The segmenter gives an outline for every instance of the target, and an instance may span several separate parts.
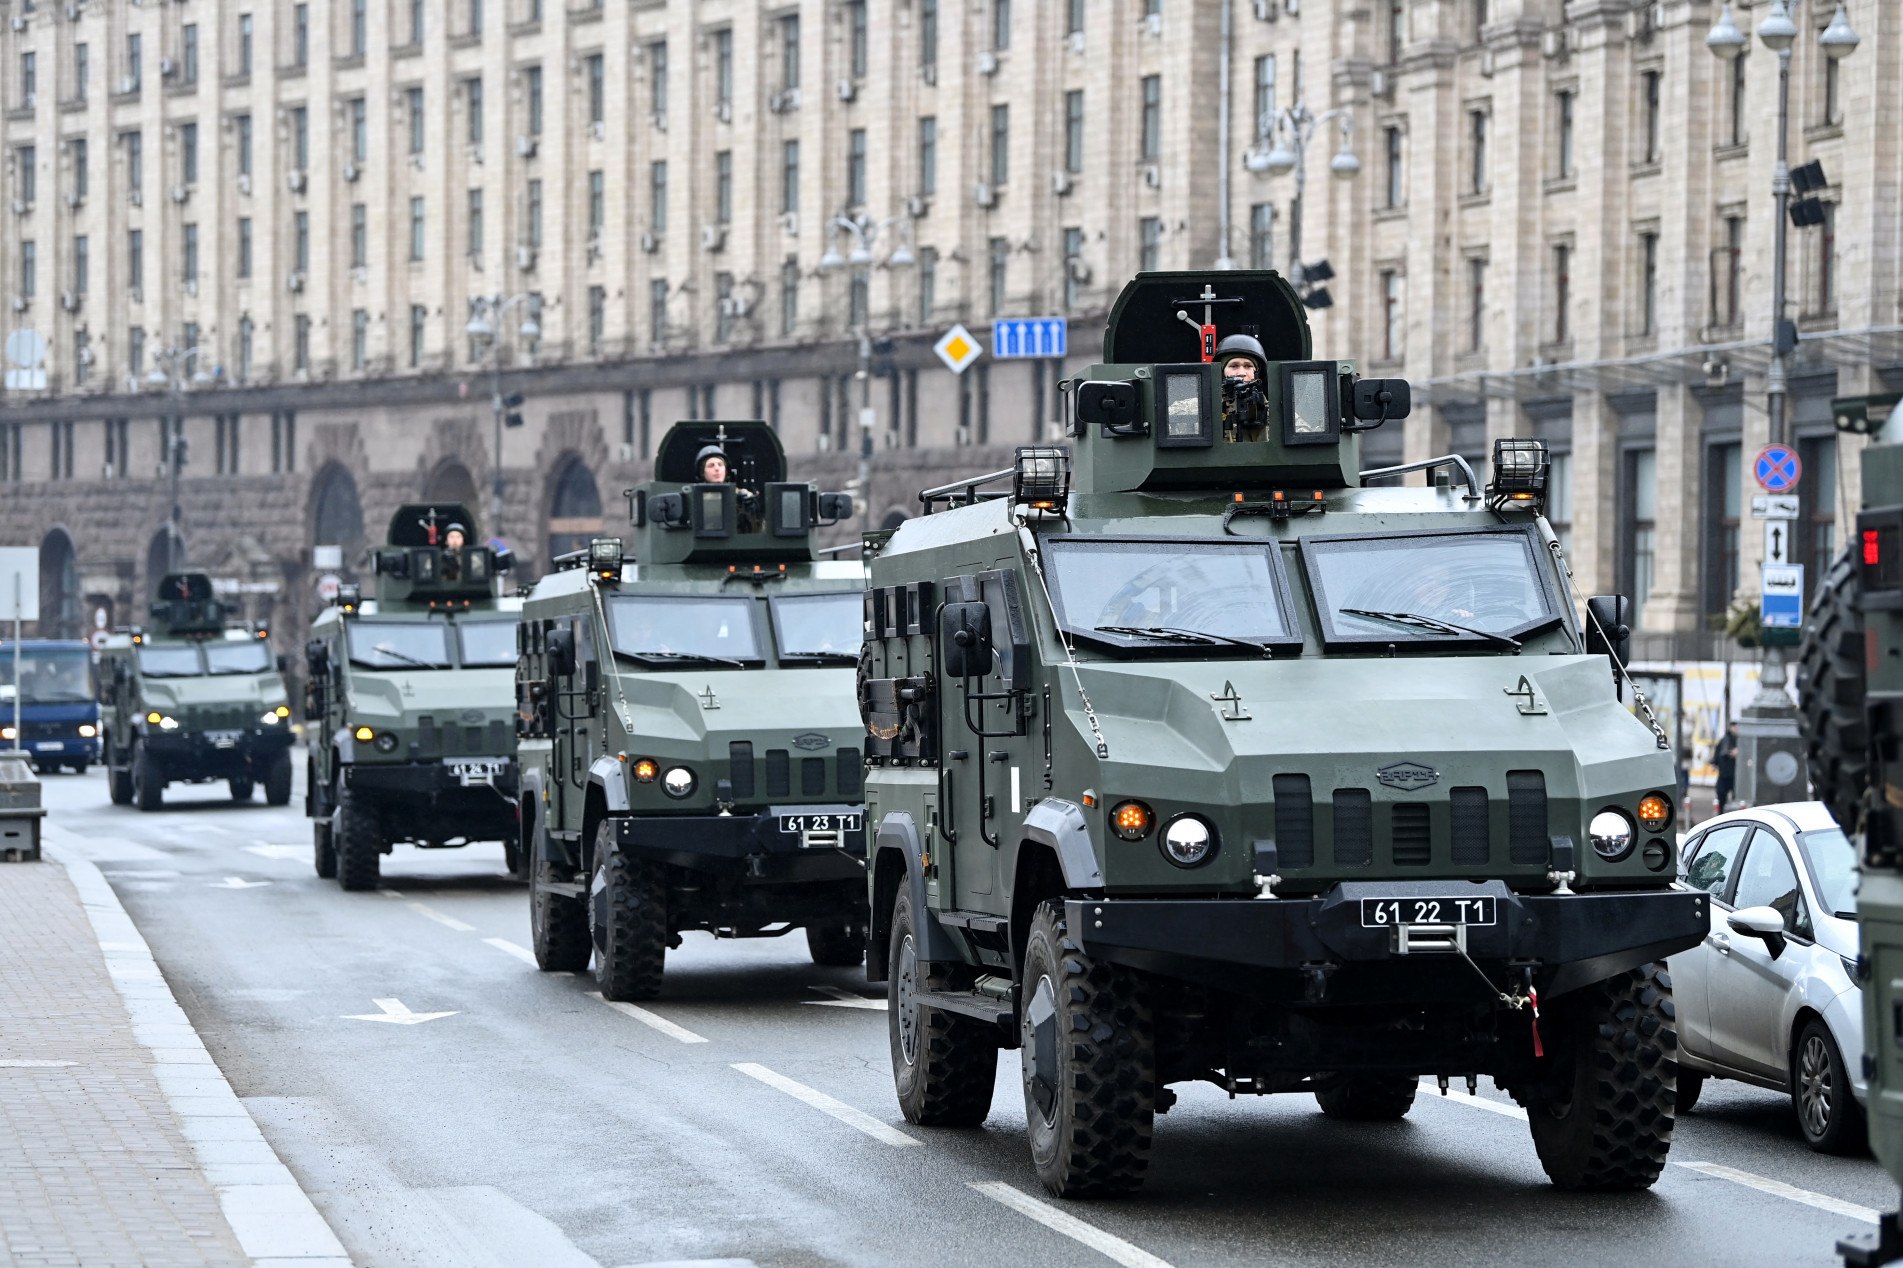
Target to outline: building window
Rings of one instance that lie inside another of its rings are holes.
[[[87,235],[80,234],[73,237],[73,290],[78,296],[87,294],[89,286],[89,239]],[[241,221],[241,227],[245,230],[241,244],[246,254],[241,256],[242,276],[248,276],[248,236],[249,220]]]
[[[349,55],[354,58],[362,58],[366,52],[367,38],[367,0],[349,0],[349,35],[348,39]]]
[[[1001,188],[1009,179],[1009,105],[997,104],[990,108],[990,182],[994,189]]]
[[[723,150],[715,153],[715,196],[714,219],[716,224],[725,225],[731,222],[733,199],[733,164],[731,151]]]
[[[240,175],[247,177],[252,176],[253,166],[253,138],[252,117],[248,112],[235,116],[234,121],[238,167]]]
[[[1407,35],[1407,0],[1385,0],[1387,15],[1386,48],[1389,64],[1398,64],[1403,57]]]
[[[799,293],[800,269],[797,257],[787,257],[782,264],[780,283],[781,308],[780,317],[780,334],[784,337],[792,337],[796,332],[799,316]]]
[[[237,74],[247,78],[253,73],[253,46],[254,24],[253,14],[243,13],[238,16],[237,29]]]
[[[600,285],[591,285],[588,290],[588,341],[589,355],[599,358],[602,354],[605,336],[606,304],[606,288]]]
[[[138,131],[132,131],[125,134],[125,141],[128,183],[131,189],[137,191],[143,188],[142,133]],[[31,153],[31,146],[26,152]]]
[[[419,46],[424,42],[425,28],[424,0],[409,0],[408,11],[409,45]]]
[[[248,217],[240,217],[237,221],[237,247],[236,276],[241,279],[249,278],[252,274],[252,220]]]
[[[1627,453],[1625,465],[1625,503],[1631,508],[1624,573],[1625,589],[1631,596],[1634,628],[1643,628],[1644,610],[1653,587],[1656,551],[1656,455],[1653,449],[1640,449]]]
[[[1468,268],[1468,315],[1467,352],[1480,352],[1485,345],[1485,287],[1487,259],[1479,257],[1470,257],[1467,262]]]
[[[995,52],[1009,50],[1011,37],[1011,0],[992,0],[992,20],[991,24],[992,48]]]
[[[792,90],[800,87],[801,40],[800,16],[795,13],[781,17],[777,23],[780,47],[781,89]]]
[[[590,250],[597,253],[601,250],[605,228],[605,173],[599,169],[588,172],[588,198],[587,209],[588,245]]]
[[[131,92],[136,93],[142,90],[142,35],[135,32],[126,35],[126,78]]]
[[[302,105],[291,108],[290,119],[292,139],[292,167],[298,171],[307,171],[309,167],[309,142],[308,109]]]
[[[1821,81],[1822,92],[1820,124],[1828,126],[1841,125],[1843,118],[1841,107],[1840,61],[1827,56],[1823,62]]]
[[[351,267],[358,269],[367,268],[367,205],[363,203],[352,203],[350,210],[350,255]]]
[[[919,0],[919,32],[920,66],[935,69],[938,54],[939,14],[938,0]]]
[[[588,118],[591,125],[600,126],[605,123],[605,64],[603,54],[597,53],[588,56],[585,63],[587,84]]]
[[[180,79],[183,85],[196,85],[199,75],[199,52],[198,29],[196,23],[187,23],[181,27],[180,60]]]
[[[1403,155],[1403,132],[1398,126],[1391,126],[1384,129],[1385,151],[1385,206],[1390,209],[1398,209],[1404,205],[1405,197]]]
[[[869,49],[868,16],[868,7],[865,0],[853,0],[846,6],[849,28],[849,73],[854,78],[862,78],[867,74]]]
[[[936,306],[936,271],[938,260],[937,248],[927,247],[918,252],[918,287],[919,319],[921,324],[931,324]]]
[[[408,364],[411,369],[420,369],[423,361],[426,331],[427,309],[421,305],[411,305],[409,309],[409,357]]]
[[[1723,328],[1736,327],[1739,323],[1741,314],[1742,256],[1744,221],[1742,217],[1734,216],[1724,218],[1720,245],[1714,252],[1712,275],[1712,316],[1714,325]]]
[[[1001,237],[991,237],[988,242],[988,270],[989,310],[994,316],[1002,313],[1005,305],[1009,252],[1008,240]]]
[[[472,77],[464,81],[465,104],[467,113],[466,128],[466,140],[469,145],[478,147],[482,144],[484,132],[483,111],[484,101],[482,81],[480,77]]]
[[[308,373],[310,366],[311,334],[312,324],[309,314],[297,314],[294,320],[293,365],[294,370],[301,373]]]
[[[855,273],[849,283],[849,326],[854,329],[864,331],[869,321],[869,279],[864,273]]]
[[[74,45],[74,98],[82,103],[87,99],[89,88],[89,49],[86,43],[81,42]]]
[[[799,141],[789,140],[782,143],[782,177],[781,182],[782,200],[782,212],[788,214],[798,213],[799,207],[799,172],[800,156]]]
[[[300,210],[293,213],[293,266],[297,272],[309,273],[310,268],[310,229],[308,212]]]
[[[1084,94],[1082,90],[1070,90],[1065,93],[1065,172],[1074,174],[1082,172],[1084,163]]]
[[[1738,589],[1740,578],[1741,445],[1737,442],[1709,444],[1705,452],[1704,504],[1705,510],[1703,585],[1705,613],[1712,615],[1724,614]]]
[[[1488,188],[1488,116],[1485,110],[1474,110],[1469,113],[1469,124],[1470,194],[1484,194]]]
[[[484,248],[484,192],[480,187],[467,190],[467,230],[466,255],[473,260],[479,260]]]
[[[1160,75],[1142,77],[1141,89],[1140,159],[1147,163],[1159,161],[1161,145],[1161,112]]]
[[[730,111],[733,98],[734,77],[733,44],[731,28],[723,28],[713,33],[714,58],[714,83],[716,104],[723,112]]]
[[[918,194],[922,197],[928,197],[936,194],[937,156],[937,132],[935,116],[924,116],[918,120],[919,165],[918,176]]]
[[[37,200],[37,147],[32,145],[23,145],[16,148],[15,157],[16,187],[21,202],[30,208]]]
[[[1640,297],[1641,301],[1641,314],[1640,333],[1648,336],[1657,335],[1657,299],[1659,235],[1654,231],[1639,234],[1641,277]]]
[[[24,239],[20,245],[20,264],[19,277],[20,293],[23,297],[31,298],[37,294],[37,255],[36,242],[31,239]]]
[[[1080,34],[1084,31],[1085,9],[1085,0],[1067,0],[1065,22],[1065,34],[1070,35]]]
[[[1814,591],[1835,561],[1837,550],[1836,514],[1837,510],[1836,438],[1829,434],[1800,440],[1799,447],[1804,477],[1799,486],[1801,518],[1790,525],[1796,534],[1792,559],[1807,566],[1807,579]]]
[[[1552,250],[1554,305],[1553,343],[1564,344],[1570,339],[1571,331],[1570,326],[1571,280],[1572,244],[1562,243],[1554,246]]]
[[[1068,227],[1063,230],[1064,262],[1064,306],[1068,310],[1077,308],[1082,284],[1080,276],[1083,270],[1082,255],[1084,240],[1084,230],[1076,227]]]
[[[667,190],[668,176],[666,160],[661,160],[650,164],[650,215],[652,232],[658,235],[665,232],[667,227]]]
[[[541,66],[531,66],[524,70],[526,108],[526,125],[528,135],[540,137],[543,129],[543,79]]]
[[[181,181],[187,185],[195,185],[199,178],[199,159],[198,128],[196,122],[187,122],[180,125],[179,132],[179,140],[181,171]],[[76,171],[83,170],[76,167]]]
[[[649,71],[650,106],[651,117],[663,126],[667,114],[668,92],[668,47],[665,40],[650,43],[647,47]]]
[[[405,89],[405,101],[408,130],[408,152],[413,156],[421,156],[425,149],[425,130],[424,89],[418,85]]]
[[[1277,106],[1276,99],[1276,79],[1277,67],[1275,55],[1271,54],[1258,57],[1254,60],[1254,112],[1257,138],[1265,140],[1271,135],[1274,127]]]
[[[1273,268],[1273,230],[1276,212],[1272,203],[1258,203],[1251,205],[1249,219],[1249,246],[1250,268],[1258,270]]]
[[[351,367],[353,371],[362,372],[367,368],[368,354],[367,344],[369,319],[367,311],[361,308],[352,310],[351,323]]]
[[[1139,271],[1155,271],[1159,266],[1160,252],[1161,220],[1156,217],[1144,217],[1139,220],[1139,252],[1138,267]]]
[[[1570,90],[1556,93],[1557,154],[1558,177],[1570,179],[1575,176],[1575,106],[1576,94]]]
[[[35,52],[27,51],[20,54],[20,80],[21,94],[18,103],[25,108],[33,108],[37,99],[37,56]]]
[[[128,280],[129,288],[136,297],[143,290],[143,231],[139,229],[130,229],[127,236],[128,254]]]
[[[537,250],[543,245],[543,183],[539,178],[529,180],[526,184],[526,198],[525,225],[526,245]]]
[[[657,345],[663,343],[667,338],[669,326],[667,307],[669,288],[665,279],[651,279],[649,288],[650,324],[652,341]]]
[[[1400,360],[1404,354],[1404,337],[1402,299],[1402,277],[1398,271],[1390,269],[1380,272],[1380,293],[1382,309],[1382,355],[1384,360]]]
[[[88,146],[85,138],[73,138],[69,143],[73,167],[73,191],[76,197],[83,202],[89,195],[90,174]]]
[[[199,240],[198,227],[194,222],[182,225],[181,279],[189,288],[196,287],[199,270]]]
[[[715,302],[715,343],[726,343],[732,340],[734,323],[733,304],[733,277],[731,273],[723,271],[715,274],[714,282]]]
[[[307,68],[309,63],[309,6],[306,2],[292,5],[292,65],[296,68]]]
[[[1488,0],[1472,0],[1472,34],[1476,43],[1482,42],[1484,38],[1484,30],[1489,18],[1489,5]]]
[[[367,164],[368,149],[367,102],[363,97],[352,98],[348,104],[349,128],[349,142],[352,161],[360,165]]]
[[[1650,70],[1641,74],[1642,154],[1643,161],[1649,164],[1659,162],[1661,154],[1662,71]]]
[[[484,25],[484,0],[468,0],[467,9],[467,33],[474,36],[481,36]]]
[[[1730,59],[1729,124],[1729,144],[1742,147],[1747,140],[1746,57],[1739,56]]]
[[[412,196],[409,201],[409,260],[413,263],[422,262],[425,257],[426,231],[425,201],[422,196]]]
[[[1837,242],[1835,228],[1836,204],[1824,202],[1821,206],[1822,221],[1817,228],[1817,251],[1815,273],[1814,311],[1819,314],[1834,312],[1836,297],[1836,252]]]
[[[849,207],[863,207],[867,200],[867,131],[863,128],[850,129],[847,162],[846,202]]]

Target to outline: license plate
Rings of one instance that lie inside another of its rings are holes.
[[[228,749],[236,747],[243,733],[236,730],[219,730],[205,732],[207,740],[217,749]]]
[[[848,832],[860,830],[863,815],[856,813],[844,814],[779,815],[779,828],[782,833],[800,835],[810,832]]]
[[[36,751],[50,751],[62,749],[63,743],[60,741],[38,741],[33,744]]]
[[[501,759],[448,759],[445,764],[462,787],[492,785],[497,777],[505,769],[505,761]]]
[[[1361,900],[1361,924],[1365,927],[1389,927],[1401,925],[1453,925],[1490,926],[1496,923],[1496,898],[1492,896],[1436,897],[1366,898]]]

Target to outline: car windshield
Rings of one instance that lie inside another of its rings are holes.
[[[22,704],[86,703],[92,699],[90,653],[82,649],[69,648],[54,650],[22,650],[20,672],[22,690],[19,694]],[[13,656],[10,648],[0,648],[0,700],[11,700],[15,697]]]
[[[438,622],[393,622],[355,621],[348,624],[348,642],[350,658],[354,664],[373,669],[430,669],[447,668],[450,663],[446,625]]]
[[[146,677],[166,677],[199,676],[204,672],[197,646],[164,646],[140,645],[137,651],[140,673]]]
[[[1120,646],[1166,645],[1172,642],[1201,645],[1231,639],[1260,644],[1300,639],[1287,615],[1273,546],[1255,543],[1056,538],[1046,544],[1052,595],[1059,619],[1072,633]]]
[[[762,659],[755,631],[753,608],[756,601],[748,598],[709,598],[654,594],[616,596],[608,602],[613,650],[621,656],[660,663],[673,661],[756,662]]]
[[[262,639],[248,641],[209,642],[203,645],[209,674],[216,675],[251,674],[271,671],[273,663],[268,645]]]
[[[771,600],[779,654],[782,658],[841,659],[856,660],[863,640],[864,616],[864,596],[859,590],[832,593],[776,596]]]
[[[1855,918],[1857,910],[1858,863],[1856,850],[1841,829],[1834,827],[1803,833],[1802,843],[1810,864],[1821,906],[1840,918]]]
[[[1302,543],[1308,575],[1329,641],[1387,644],[1414,641],[1437,642],[1470,638],[1501,640],[1545,628],[1561,619],[1543,583],[1530,533],[1514,531],[1308,539]]]
[[[458,621],[457,626],[460,643],[461,662],[462,667],[513,667],[517,660],[516,625],[514,621],[485,620],[481,621]]]

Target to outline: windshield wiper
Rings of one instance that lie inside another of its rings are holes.
[[[1422,614],[1402,611],[1387,611],[1353,608],[1339,608],[1341,614],[1388,621],[1397,624],[1453,635],[1463,635],[1481,638],[1518,650],[1523,646],[1520,641],[1508,636],[1458,624]]]
[[[779,658],[783,662],[834,663],[845,664],[857,664],[859,657],[857,653],[838,651],[800,652],[788,652],[782,651]]]
[[[634,652],[617,649],[618,653],[636,660],[663,662],[676,662],[687,661],[725,665],[737,668],[746,668],[746,662],[734,658],[710,654],[663,651],[648,651]]]
[[[1187,641],[1205,645],[1232,645],[1267,654],[1270,649],[1266,644],[1252,640],[1204,631],[1172,626],[1117,626],[1094,626],[1097,631],[1180,641]]]
[[[385,643],[372,645],[371,651],[383,656],[425,669],[443,668],[443,665],[418,658],[398,650],[392,645]]]

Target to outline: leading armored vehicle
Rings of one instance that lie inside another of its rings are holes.
[[[10,641],[0,642],[0,741],[28,753],[40,774],[49,774],[64,765],[81,775],[100,757],[100,713],[90,644],[80,640],[25,640],[16,646]],[[16,737],[13,722],[16,702],[20,717],[20,734]]]
[[[232,800],[247,801],[261,782],[269,805],[285,805],[291,796],[291,712],[278,658],[271,653],[267,627],[235,622],[204,573],[179,573],[162,577],[146,624],[114,632],[105,639],[100,661],[104,753],[111,801],[149,811],[160,808],[167,784],[226,781]]]
[[[821,965],[857,965],[863,954],[866,915],[860,726],[853,700],[864,578],[859,562],[820,557],[812,533],[851,515],[851,498],[787,479],[779,437],[761,421],[676,423],[658,446],[653,483],[629,492],[635,559],[625,559],[620,538],[602,538],[539,581],[523,605],[520,697],[524,850],[532,856],[531,913],[535,957],[543,970],[585,971],[593,954],[602,994],[611,1001],[650,998],[661,990],[666,952],[690,929],[728,937],[776,936],[804,927],[811,955]]]
[[[375,887],[383,856],[403,841],[427,848],[460,846],[476,840],[502,840],[511,874],[518,871],[513,677],[519,600],[495,594],[510,557],[477,541],[474,516],[458,503],[402,505],[391,519],[386,545],[372,552],[378,594],[371,600],[350,586],[314,621],[306,652],[306,715],[309,755],[306,812],[313,822],[315,872],[351,891]]]
[[[1456,456],[1364,473],[1358,434],[1408,412],[1405,381],[1356,378],[1351,363],[1314,357],[1301,303],[1273,272],[1140,273],[1111,309],[1102,363],[1068,384],[1070,445],[1018,449],[1014,468],[922,494],[928,514],[901,525],[871,558],[861,681],[873,845],[869,979],[888,983],[891,1061],[902,1112],[916,1124],[975,1125],[987,1116],[999,1049],[1019,1049],[1031,1152],[1042,1181],[1058,1195],[1120,1194],[1140,1186],[1172,1084],[1205,1080],[1234,1094],[1309,1092],[1336,1119],[1399,1119],[1422,1079],[1491,1079],[1528,1110],[1537,1154],[1554,1183],[1587,1190],[1647,1187],[1661,1174],[1674,1126],[1675,1018],[1664,958],[1705,935],[1708,899],[1674,882],[1673,763],[1663,732],[1624,709],[1615,683],[1627,631],[1616,595],[1592,599],[1582,628],[1557,538],[1540,513],[1548,462],[1541,441],[1499,441],[1485,489]],[[1409,469],[1433,471],[1429,487],[1372,487]]]

